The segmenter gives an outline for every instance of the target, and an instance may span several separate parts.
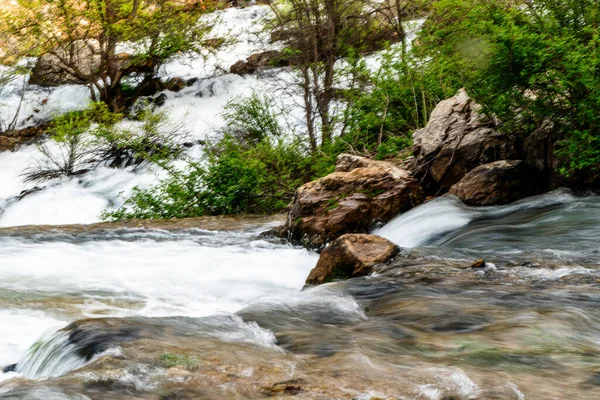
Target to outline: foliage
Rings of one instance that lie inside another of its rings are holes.
[[[267,214],[279,212],[286,207],[298,186],[312,179],[317,172],[315,158],[305,154],[299,142],[286,140],[280,136],[281,129],[271,108],[269,100],[254,95],[246,99],[238,99],[228,104],[223,115],[228,123],[222,138],[214,143],[207,143],[205,149],[205,160],[200,163],[190,163],[185,170],[170,170],[170,176],[158,185],[147,189],[136,188],[133,194],[120,209],[105,212],[101,217],[108,220],[167,218],[179,218],[206,215],[253,213]]]
[[[499,117],[506,131],[528,133],[550,121],[565,138],[557,155],[562,157],[565,172],[591,167],[599,169],[600,151],[600,74],[600,3],[594,0],[567,0],[558,2],[553,0],[523,1],[495,0],[441,0],[436,3],[419,40],[421,56],[430,59],[434,64],[447,66],[446,71],[454,75],[475,99],[484,106],[484,110]]]
[[[79,175],[102,165],[113,167],[135,166],[150,162],[165,166],[169,161],[178,157],[182,151],[181,141],[185,137],[185,133],[180,126],[174,126],[169,123],[164,113],[156,113],[149,110],[142,111],[141,121],[131,128],[125,128],[120,122],[123,118],[122,114],[112,112],[105,103],[97,102],[86,110],[69,112],[52,120],[51,141],[39,146],[42,155],[23,175],[25,181],[41,182],[61,177]]]
[[[361,84],[358,90],[346,90],[343,97],[348,106],[343,116],[345,120],[345,130],[337,141],[340,147],[338,152],[352,152],[381,159],[397,155],[399,151],[412,145],[411,132],[427,124],[429,114],[438,102],[456,93],[459,83],[432,67],[430,63],[413,60],[410,61],[401,45],[380,54],[381,65],[375,72],[368,69],[364,62],[360,62],[350,71]]]
[[[160,355],[160,361],[168,368],[178,367],[182,367],[189,370],[194,370],[198,368],[200,364],[200,362],[197,357],[176,353],[166,352]]]
[[[339,121],[336,117],[340,82],[339,71],[342,60],[356,59],[368,53],[383,49],[392,42],[400,42],[406,45],[407,37],[403,22],[423,8],[424,1],[388,0],[384,1],[354,0],[289,0],[271,2],[270,6],[275,16],[272,21],[273,27],[286,33],[288,48],[286,52],[289,57],[302,98],[301,102],[309,145],[312,152],[317,153],[320,147],[330,145],[336,135]]]
[[[90,87],[92,99],[106,102],[113,112],[120,109],[121,80],[131,74],[144,76],[147,81],[152,78],[161,64],[178,54],[198,50],[207,27],[198,24],[198,17],[214,7],[214,3],[208,0],[169,1],[161,0],[19,0],[2,7],[0,13],[0,40],[14,44],[0,61],[28,56],[50,55],[55,68],[65,77]],[[127,42],[133,54],[119,54],[117,45]]]
[[[272,99],[266,96],[261,96],[254,92],[249,98],[235,98],[229,101],[224,107],[222,114],[223,118],[227,121],[225,132],[247,146],[255,145],[262,141],[267,137],[276,138],[283,136],[283,130],[278,122],[277,117]]]

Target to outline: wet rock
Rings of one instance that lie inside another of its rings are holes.
[[[89,361],[94,356],[105,351],[110,348],[123,342],[138,340],[142,335],[141,329],[136,325],[129,325],[125,323],[121,325],[117,325],[113,320],[80,320],[64,328],[64,331],[69,332],[68,339],[69,344],[73,346],[77,354],[81,357]]]
[[[0,137],[0,152],[5,151],[15,151],[22,145],[32,143],[39,139],[49,130],[50,124],[48,123],[43,123],[35,126],[4,132]]]
[[[17,365],[16,363],[7,366],[2,369],[3,374],[4,373],[15,372],[17,367]]]
[[[471,268],[478,269],[484,268],[486,267],[486,263],[483,259],[479,259],[479,260],[474,261],[472,265],[471,264]]]
[[[415,157],[415,175],[422,181],[423,187],[428,194],[439,194],[447,191],[463,177],[467,172],[480,165],[490,163],[498,160],[518,158],[515,146],[515,137],[500,133],[496,129],[497,122],[484,116],[479,112],[480,108],[467,94],[462,88],[455,96],[439,103],[433,111],[426,127],[415,132],[413,136],[414,140],[413,150]]]
[[[293,379],[285,381],[279,382],[275,384],[268,388],[264,389],[265,394],[271,396],[280,395],[278,394],[295,395],[302,393],[302,387],[301,385],[306,383],[301,379]]]
[[[273,30],[271,33],[270,38],[270,42],[272,43],[280,41],[287,41],[291,39],[293,35],[292,31],[286,30],[281,29],[279,30]]]
[[[534,171],[530,170],[522,160],[502,160],[491,163],[482,165],[475,168],[465,175],[458,183],[451,187],[449,193],[455,195],[462,201],[467,204],[477,206],[483,206],[500,205],[509,203],[537,193],[539,190],[536,183],[536,176]]]
[[[167,80],[164,84],[164,89],[169,91],[178,92],[187,87],[187,81],[182,78],[178,77],[174,77]]]
[[[151,99],[150,102],[158,107],[161,107],[165,105],[168,98],[166,94],[162,93],[157,96]]]
[[[346,234],[332,242],[328,247],[323,250],[316,266],[310,273],[306,283],[309,284],[320,284],[332,281],[338,279],[346,279],[368,275],[372,270],[375,265],[386,262],[398,254],[399,250],[398,246],[386,239],[376,235],[360,234]]]
[[[248,63],[242,60],[238,61],[230,67],[230,73],[240,75],[250,74],[254,72],[254,68]]]
[[[272,67],[282,67],[289,64],[288,60],[281,51],[271,50],[251,55],[244,61],[239,61],[230,67],[230,73],[241,75],[253,73],[261,69]]]
[[[377,223],[386,223],[398,214],[421,204],[423,200],[423,193],[418,181],[406,171],[389,162],[377,161],[342,153],[338,158],[335,172],[318,180],[303,185],[297,191],[285,225],[277,230],[278,235],[309,247],[320,247],[346,233],[368,233]]]

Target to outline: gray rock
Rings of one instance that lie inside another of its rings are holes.
[[[514,137],[500,133],[496,129],[496,121],[488,118],[480,113],[480,107],[467,94],[462,88],[455,96],[439,103],[434,110],[426,127],[414,133],[415,176],[421,180],[425,191],[429,194],[437,194],[446,192],[468,172],[477,166],[504,159],[513,159],[518,158]]]
[[[468,173],[456,184],[450,189],[449,193],[455,195],[462,201],[467,204],[477,206],[486,206],[506,204],[537,193],[539,192],[539,187],[535,179],[535,172],[530,169],[523,160],[502,160],[491,163],[482,165],[475,168]]]

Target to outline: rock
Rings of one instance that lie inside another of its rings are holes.
[[[423,199],[423,192],[417,180],[406,171],[389,162],[371,160],[342,153],[338,158],[335,172],[320,179],[301,186],[297,191],[285,225],[278,230],[279,235],[310,247],[320,247],[346,233],[368,233],[377,223],[386,223],[400,213],[408,210],[422,203]]]
[[[250,55],[245,61],[239,61],[230,67],[230,73],[241,75],[253,73],[260,69],[272,67],[282,67],[288,65],[289,63],[287,59],[281,51],[273,50]]]
[[[550,121],[546,121],[540,127],[536,129],[523,140],[523,145],[524,161],[536,172],[538,184],[546,191],[566,187],[579,191],[596,190],[600,189],[600,176],[595,165],[591,165],[580,170],[574,171],[568,176],[560,173],[561,162],[565,165],[569,162],[568,158],[562,160],[556,155],[556,151],[561,140],[565,139],[565,135]]]
[[[174,77],[167,80],[164,84],[164,90],[170,90],[168,91],[178,92],[187,87],[187,81],[182,78],[178,77]]]
[[[292,31],[286,30],[281,29],[279,30],[273,30],[271,33],[270,38],[270,42],[272,43],[280,41],[287,41],[291,39],[293,35]]]
[[[158,95],[150,99],[150,103],[151,103],[157,106],[157,107],[161,107],[165,105],[168,98],[166,94],[165,93],[161,93]]]
[[[457,196],[460,200],[469,205],[480,206],[486,206],[506,204],[537,193],[539,191],[536,184],[535,175],[522,160],[503,160],[483,165],[477,167],[468,173],[456,184],[450,189],[449,193]]]
[[[230,73],[240,75],[250,74],[254,72],[254,70],[252,66],[248,63],[244,61],[238,61],[230,67]]]
[[[50,123],[41,123],[41,124],[20,129],[4,132],[0,137],[0,152],[5,151],[14,151],[18,149],[20,145],[33,143],[42,137],[50,128]]]
[[[29,84],[50,87],[66,84],[89,84],[88,78],[93,75],[101,66],[100,46],[97,40],[88,39],[73,41],[73,49],[58,48],[53,51],[54,54],[47,53],[38,58],[37,62],[32,71],[29,81]],[[115,55],[119,68],[124,68],[131,63],[130,55],[126,53],[120,53]],[[69,62],[70,66],[65,65],[61,60],[70,58],[71,56],[74,60]],[[72,66],[74,65],[82,76],[75,76]]]
[[[3,368],[2,371],[4,373],[15,372],[17,368],[17,364],[12,364]]]
[[[330,245],[323,250],[316,266],[310,273],[306,283],[309,284],[320,284],[332,281],[338,279],[346,279],[368,275],[372,270],[373,266],[386,262],[398,254],[399,250],[398,246],[386,239],[376,235],[360,234],[345,234],[331,243]]]
[[[479,260],[474,261],[472,265],[471,264],[471,268],[477,269],[484,268],[486,267],[486,263],[483,259],[479,259]]]
[[[455,96],[439,103],[433,111],[426,127],[414,133],[415,176],[421,180],[423,187],[428,194],[437,194],[446,192],[468,172],[477,166],[504,159],[514,159],[518,158],[515,146],[515,137],[499,133],[496,129],[496,121],[487,118],[479,113],[480,106],[475,103],[462,88]]]
[[[71,74],[68,69],[59,59],[68,55],[65,49],[56,49],[56,55],[48,53],[41,56],[32,71],[30,78],[29,83],[35,85],[52,87],[67,84],[77,84],[88,83],[81,80]],[[75,42],[73,55],[74,59],[74,63],[77,67],[84,75],[88,75],[93,71],[100,67],[100,49],[98,41],[92,40],[85,41],[81,40]]]

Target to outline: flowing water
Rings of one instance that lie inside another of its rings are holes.
[[[591,399],[600,397],[600,255],[597,244],[600,237],[600,196],[577,197],[562,190],[501,207],[470,208],[451,197],[437,198],[398,217],[377,231],[405,248],[399,257],[367,277],[302,289],[307,274],[316,263],[318,254],[257,236],[267,225],[239,231],[211,232],[196,229],[176,232],[133,230],[70,233],[42,230],[36,233],[3,232],[0,241],[0,364],[10,367],[1,375],[0,398],[14,399],[209,398],[259,398],[272,395],[319,399],[338,398],[375,399]],[[486,267],[472,268],[474,259],[485,258]]]
[[[319,258],[316,253],[258,235],[272,225],[258,224],[233,231],[134,229],[68,230],[46,227],[0,231],[0,371],[0,399],[44,400],[181,399],[301,398],[312,399],[600,399],[600,196],[577,197],[567,191],[558,191],[501,207],[471,208],[452,197],[437,198],[402,215],[374,232],[404,247],[400,256],[368,277],[303,289],[304,281]],[[258,91],[292,90],[281,81],[294,79],[285,69],[244,77],[225,73],[232,64],[260,51],[277,49],[261,23],[270,12],[265,5],[216,12],[212,37],[234,37],[236,43],[208,56],[176,60],[160,69],[160,77],[196,78],[179,93],[167,92],[166,111],[175,122],[185,124],[192,144],[211,135],[223,124],[221,109],[232,98]],[[115,170],[104,166],[77,178],[56,180],[41,187],[23,183],[21,174],[40,154],[35,143],[0,155],[0,226],[97,222],[102,209],[119,206],[134,186],[147,187],[156,182],[160,172],[149,168]],[[20,127],[31,126],[62,112],[85,107],[90,96],[85,87],[71,85],[48,89],[28,87],[18,120]],[[22,82],[18,79],[0,88],[0,118],[11,118],[18,108]],[[292,120],[302,118],[292,99],[285,107]],[[378,65],[377,54],[366,60],[373,69]],[[471,267],[477,259],[485,259],[485,267]],[[190,156],[199,152],[199,146],[191,146]]]

